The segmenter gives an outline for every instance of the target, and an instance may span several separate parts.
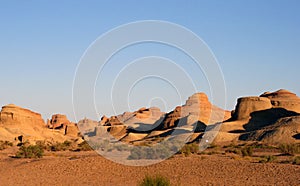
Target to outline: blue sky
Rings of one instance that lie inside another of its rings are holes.
[[[37,111],[43,114],[44,119],[48,118],[54,113],[60,113],[67,114],[69,118],[74,119],[72,105],[72,85],[75,72],[81,56],[90,44],[102,34],[116,27],[133,21],[146,20],[160,20],[169,21],[183,26],[191,30],[204,40],[211,49],[216,57],[224,74],[227,91],[227,109],[234,109],[237,97],[252,95],[258,95],[266,91],[271,91],[283,88],[290,90],[300,95],[299,79],[300,55],[300,2],[296,0],[254,0],[244,1],[238,0],[218,1],[191,1],[168,0],[164,1],[154,0],[148,1],[128,0],[96,1],[90,0],[54,1],[12,0],[10,1],[0,1],[0,59],[1,69],[0,80],[1,84],[0,101],[1,105],[12,103]],[[133,94],[134,109],[146,103],[138,95],[142,94],[143,88]],[[197,84],[198,91],[207,91],[207,84],[199,80]],[[110,115],[112,111],[105,108],[99,108],[100,114]],[[169,104],[169,108],[182,103],[174,98]],[[137,50],[140,52],[154,46],[145,46]],[[101,94],[101,84],[95,88]],[[148,98],[152,93],[148,91]],[[131,55],[136,56],[132,50]],[[162,102],[157,104],[162,107]],[[182,61],[177,63],[182,65]]]

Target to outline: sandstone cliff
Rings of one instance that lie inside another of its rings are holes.
[[[76,125],[69,122],[67,129],[66,127],[60,130],[49,129],[39,113],[36,113],[28,109],[25,109],[15,105],[11,104],[2,107],[0,114],[0,140],[16,142],[16,143],[21,142],[30,141],[28,142],[34,143],[39,140],[58,141],[62,141],[73,138],[77,138],[78,129],[77,129]]]
[[[230,121],[223,123],[220,131],[215,141],[216,143],[221,142],[227,142],[236,140],[257,141],[262,141],[276,143],[283,143],[296,142],[300,141],[292,136],[299,134],[300,133],[299,128],[300,124],[299,119],[292,117],[300,115],[300,99],[297,95],[286,90],[282,89],[274,92],[267,92],[259,96],[256,96],[239,98],[235,110]]]

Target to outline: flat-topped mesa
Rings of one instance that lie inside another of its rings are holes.
[[[299,113],[300,113],[300,98],[295,94],[287,90],[282,89],[275,92],[269,93],[271,92],[267,92],[261,95],[260,97],[265,97],[270,99],[272,104],[274,108],[283,108],[287,110],[292,111]]]
[[[40,114],[24,108],[22,108],[13,104],[8,104],[10,105],[3,106],[1,111],[0,114],[0,123],[5,124],[25,124],[27,123],[34,124],[42,126],[45,126],[44,120],[42,118],[41,114]]]
[[[249,118],[251,113],[257,111],[265,110],[267,109],[271,109],[272,107],[272,105],[270,99],[263,97],[258,97],[252,96],[250,97],[244,97],[240,98],[237,100],[237,104],[234,112],[233,113],[233,119],[238,120],[247,119]]]
[[[289,111],[293,111],[299,113],[300,113],[300,98],[295,94],[289,91],[283,89],[273,92],[266,92],[259,96],[242,97],[237,100],[237,104],[235,110],[232,115],[232,118],[235,120],[249,119],[252,112],[261,111],[273,108],[282,108]]]

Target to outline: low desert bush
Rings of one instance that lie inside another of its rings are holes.
[[[211,151],[207,152],[207,156],[208,155],[221,154],[221,152],[217,151]]]
[[[261,157],[264,158],[260,160],[259,163],[268,163],[272,162],[276,160],[276,156],[270,155],[266,156]]]
[[[51,145],[50,148],[51,151],[62,151],[71,150],[72,146],[72,142],[68,141],[64,141],[63,143],[56,142],[56,143]]]
[[[122,151],[120,152],[124,151],[128,151],[131,149],[127,146],[129,145],[120,144],[122,145],[115,145],[115,149],[118,151]]]
[[[300,165],[300,156],[296,156],[293,160],[293,164],[298,165]]]
[[[90,146],[95,150],[108,151],[110,148],[111,150],[111,144],[109,140],[105,139],[104,140],[98,141],[89,141]]]
[[[289,164],[293,162],[290,160],[282,160],[280,161],[279,162],[279,163],[284,164]]]
[[[233,148],[229,148],[231,149],[226,149],[225,152],[226,153],[240,154],[239,155],[241,154],[241,150]]]
[[[251,146],[247,146],[243,148],[242,147],[241,152],[243,157],[246,156],[252,156],[253,154],[253,147]]]
[[[140,186],[170,186],[170,182],[169,179],[160,175],[153,176],[149,176],[147,175],[141,182],[139,185]]]
[[[186,156],[190,156],[188,155],[194,154],[199,152],[199,145],[195,143],[192,143],[184,145],[180,151],[180,153],[185,155]]]
[[[254,147],[252,148],[261,149],[277,149],[275,148],[277,147],[266,144],[256,142],[256,143],[251,144],[250,146]]]
[[[17,152],[15,157],[18,158],[41,158],[43,155],[44,151],[42,147],[38,145],[30,145],[28,146],[21,146],[18,152]]]
[[[51,143],[51,142],[44,141],[40,140],[41,141],[36,141],[36,145],[40,146],[42,149],[47,151],[51,151],[52,144]]]
[[[300,144],[281,144],[279,147],[280,151],[285,154],[292,155],[300,153]]]
[[[130,154],[128,157],[129,160],[142,159],[164,159],[168,158],[173,154],[172,151],[171,147],[167,146],[168,145],[161,143],[163,144],[158,144],[152,147],[140,146],[136,146],[131,148],[130,150]]]
[[[13,143],[12,143],[8,141],[2,141],[1,139],[0,144],[0,150],[3,150],[9,147],[13,146]]]
[[[76,150],[77,151],[91,151],[94,149],[85,141],[81,142],[83,143],[78,144],[78,146]]]

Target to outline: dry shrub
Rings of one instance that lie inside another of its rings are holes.
[[[279,147],[280,151],[284,154],[293,155],[299,153],[300,153],[300,144],[281,144]]]
[[[147,175],[141,182],[139,185],[140,186],[170,186],[170,180],[167,178],[160,175],[152,176]]]
[[[41,158],[43,155],[44,151],[42,147],[38,145],[30,145],[28,146],[21,146],[18,152],[17,152],[15,157],[18,158]]]
[[[1,139],[0,144],[0,150],[3,150],[9,147],[13,146],[13,143],[12,143],[8,141],[2,141]]]

